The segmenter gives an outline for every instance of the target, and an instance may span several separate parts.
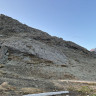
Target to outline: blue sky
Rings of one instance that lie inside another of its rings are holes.
[[[0,13],[3,14],[4,14],[18,20],[21,22],[26,24],[30,26],[44,31],[48,33],[53,36],[56,36],[61,37],[65,40],[70,41],[72,41],[88,49],[95,48],[96,46],[95,41],[96,43],[96,0],[0,0]]]

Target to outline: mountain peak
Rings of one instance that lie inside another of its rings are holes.
[[[94,48],[89,51],[93,52],[96,52],[96,48]]]

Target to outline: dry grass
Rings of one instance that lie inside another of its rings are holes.
[[[23,94],[31,94],[38,93],[42,93],[43,91],[37,88],[27,87],[29,88],[25,87],[27,88],[22,88],[21,90]]]

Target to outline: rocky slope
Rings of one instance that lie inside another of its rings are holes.
[[[86,49],[70,41],[66,41],[61,38],[53,37],[46,33],[40,30],[33,28],[21,23],[20,22],[2,14],[0,16],[0,83],[7,82],[18,89],[18,87],[21,91],[18,93],[22,93],[21,89],[26,87],[43,89],[41,90],[45,91],[59,89],[59,86],[55,85],[52,81],[53,80],[67,79],[92,80],[92,81],[96,80],[96,55],[92,53]]]

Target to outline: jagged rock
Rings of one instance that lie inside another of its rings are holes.
[[[7,60],[8,56],[7,51],[8,51],[7,47],[3,46],[1,46],[0,51],[0,63],[3,63]]]
[[[13,48],[17,50],[21,50],[19,51],[23,52],[35,55],[40,58],[41,58],[52,61],[56,64],[67,64],[68,62],[67,57],[63,54],[57,50],[55,49],[54,51],[54,47],[49,47],[48,45],[44,44],[43,44],[40,42],[33,40],[30,41],[30,40],[26,38],[27,39],[19,38],[12,37],[12,38],[5,39],[5,43],[4,41],[3,46],[7,46]]]

